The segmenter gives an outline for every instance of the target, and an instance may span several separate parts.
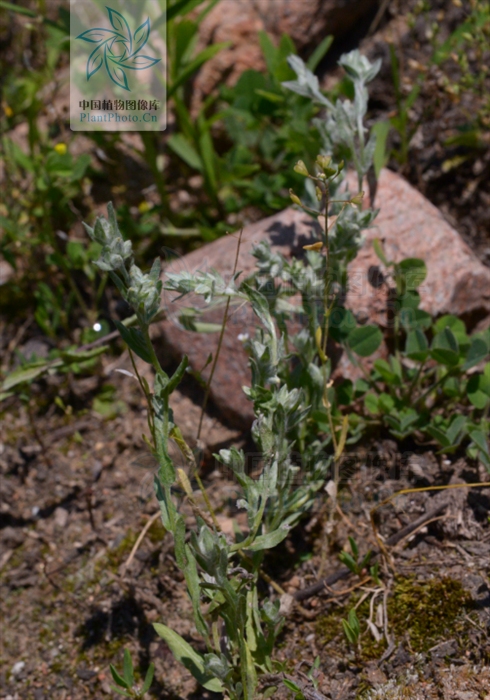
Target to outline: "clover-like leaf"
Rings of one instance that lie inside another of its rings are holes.
[[[89,57],[87,61],[87,66],[86,70],[87,80],[99,70],[104,63],[102,46],[97,46],[92,52]]]
[[[120,34],[111,30],[103,28],[94,28],[85,31],[76,37],[77,39],[81,39],[87,42],[92,43],[98,43],[107,41],[112,38],[116,39],[118,38],[124,39],[124,37]]]
[[[487,436],[485,434],[482,430],[472,430],[470,433],[470,437],[481,452],[488,456],[489,454],[489,448]]]
[[[487,343],[481,338],[474,338],[472,341],[464,363],[462,369],[465,371],[470,368],[478,364],[487,358],[489,353]]]
[[[444,330],[436,334],[433,339],[431,347],[431,354],[432,358],[439,362],[448,366],[453,366],[457,364],[459,359],[459,346],[456,338],[451,329],[447,326]]]
[[[148,40],[150,32],[150,21],[147,17],[146,21],[137,28],[134,33],[133,56],[139,53],[139,52],[146,44]]]
[[[479,409],[483,409],[490,401],[490,378],[483,373],[476,373],[471,375],[467,385],[467,395],[472,405]]]
[[[379,328],[373,325],[368,325],[357,327],[348,334],[347,342],[351,349],[357,354],[363,357],[367,357],[374,353],[378,348],[383,340],[383,336]]]
[[[407,357],[413,360],[420,361],[424,361],[429,353],[428,342],[426,337],[422,330],[417,328],[408,332],[407,336],[405,350]]]
[[[106,6],[111,24],[116,31],[120,33],[128,40],[129,44],[129,53],[133,52],[132,51],[132,35],[128,24],[126,20],[120,12]]]
[[[416,290],[422,283],[425,279],[427,274],[427,269],[423,260],[416,258],[406,258],[399,263],[399,269],[404,281],[405,287],[408,290]]]

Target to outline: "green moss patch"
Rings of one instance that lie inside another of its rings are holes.
[[[394,633],[396,638],[408,637],[411,649],[415,652],[426,652],[439,641],[450,638],[462,632],[461,617],[464,612],[472,607],[472,600],[470,595],[464,588],[460,581],[449,578],[435,578],[423,582],[415,581],[414,577],[397,579],[393,594],[389,601],[388,608],[388,615],[390,630]]]
[[[389,633],[394,637],[395,644],[405,641],[413,653],[426,652],[439,642],[449,638],[464,639],[467,626],[463,614],[473,608],[472,598],[460,581],[446,577],[420,581],[412,577],[397,577],[387,605]],[[347,619],[350,610],[356,605],[360,596],[356,592],[346,605],[335,609],[326,615],[319,617],[316,623],[315,630],[318,642],[325,646],[335,644],[348,654],[348,646],[343,633],[342,619]],[[366,620],[369,616],[369,598],[356,608],[356,612],[361,625],[360,649],[356,650],[362,660],[378,659],[386,647],[385,639],[377,643],[367,628]]]

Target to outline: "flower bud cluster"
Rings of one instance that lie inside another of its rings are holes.
[[[108,208],[109,221],[103,217],[98,217],[93,228],[85,225],[87,232],[91,239],[100,244],[102,248],[99,259],[95,263],[100,269],[109,273],[124,297],[144,324],[149,324],[151,319],[159,312],[162,284],[159,278],[161,269],[159,258],[155,261],[149,274],[143,273],[139,267],[134,264],[132,252],[132,242],[124,240],[119,230],[115,213],[112,203],[108,203]]]
[[[160,269],[160,261],[156,260],[149,274],[143,273],[140,268],[133,264],[130,269],[130,285],[127,291],[127,301],[139,315],[143,317],[145,323],[149,323],[159,310],[161,297],[162,283],[159,279]]]
[[[115,272],[124,268],[126,261],[132,259],[132,244],[130,240],[125,241],[122,236],[117,225],[117,221],[112,203],[108,204],[109,221],[102,217],[98,217],[93,228],[84,224],[87,232],[91,239],[102,245],[102,250],[99,258],[95,263],[101,270],[109,272]]]

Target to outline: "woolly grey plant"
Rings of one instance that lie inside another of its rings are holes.
[[[122,239],[112,205],[108,205],[109,220],[100,217],[87,233],[103,246],[97,265],[108,273],[137,316],[137,328],[118,327],[129,348],[155,369],[154,389],[138,376],[148,401],[151,448],[160,466],[154,482],[164,528],[173,535],[176,561],[184,575],[197,631],[205,643],[206,653],[199,653],[183,638],[164,624],[155,624],[155,629],[176,656],[206,689],[225,693],[230,700],[254,700],[261,675],[275,670],[272,658],[275,640],[283,624],[279,600],[259,599],[258,584],[264,553],[285,539],[290,529],[309,511],[333,464],[337,464],[348,436],[345,418],[338,426],[330,404],[330,364],[327,342],[330,330],[347,335],[353,331],[348,314],[340,313],[341,322],[332,325],[332,311],[339,309],[347,287],[347,265],[360,248],[362,229],[370,225],[376,213],[358,208],[363,196],[339,190],[345,165],[333,161],[331,155],[318,155],[315,173],[309,173],[301,161],[296,167],[312,185],[319,208],[301,205],[317,219],[325,218],[316,242],[306,246],[304,259],[287,260],[264,243],[256,247],[257,271],[241,284],[236,273],[227,281],[214,271],[166,275],[165,289],[183,295],[193,292],[210,304],[220,299],[249,303],[260,323],[255,337],[246,341],[252,374],[251,386],[244,390],[254,405],[255,419],[251,433],[262,453],[262,470],[257,479],[247,474],[246,454],[233,447],[215,456],[233,472],[239,493],[237,507],[246,511],[247,525],[242,529],[236,525],[233,537],[223,535],[198,474],[193,454],[175,424],[168,400],[187,368],[186,356],[170,378],[161,367],[150,340],[149,326],[158,311],[162,286],[158,260],[147,275],[134,264],[130,242]],[[354,82],[356,98],[353,103],[330,104],[319,90],[317,80],[296,57],[290,58],[299,80],[287,86],[320,101],[328,111],[323,132],[329,138],[332,152],[342,149],[353,159],[360,183],[371,163],[372,139],[366,142],[363,121],[366,103],[365,84],[378,70],[354,51],[340,59]],[[183,515],[179,513],[171,487],[179,483],[195,515],[195,527],[188,531]],[[169,455],[168,444],[171,437],[181,449],[189,469],[176,469]],[[191,487],[189,477],[196,478],[207,508],[201,507]],[[288,322],[294,316],[302,320],[302,329],[293,333]],[[293,192],[293,202],[302,204]]]
[[[263,470],[257,482],[245,474],[245,455],[237,449],[222,450],[217,458],[233,470],[245,494],[238,504],[247,509],[250,534],[262,538],[256,525],[261,522],[268,535],[269,546],[280,539],[280,526],[294,526],[312,506],[317,492],[325,483],[332,465],[337,465],[347,438],[347,420],[336,426],[329,394],[331,363],[327,355],[327,341],[331,329],[338,337],[347,338],[355,331],[358,335],[356,349],[379,342],[379,330],[373,335],[371,326],[360,329],[341,305],[348,287],[347,265],[356,256],[362,241],[362,230],[372,223],[377,212],[360,209],[362,192],[353,196],[345,188],[342,192],[343,163],[335,164],[330,156],[318,156],[315,172],[310,174],[302,161],[295,168],[313,183],[318,209],[303,204],[293,192],[292,200],[319,220],[323,214],[324,225],[317,242],[308,246],[304,259],[289,260],[272,251],[265,241],[253,250],[258,263],[255,274],[239,285],[235,275],[228,283],[213,271],[194,274],[168,274],[165,288],[183,295],[192,291],[211,303],[223,295],[238,302],[249,301],[260,323],[256,336],[246,341],[252,374],[251,386],[244,391],[254,403],[255,420],[251,432],[263,456]],[[372,163],[373,137],[365,143],[364,117],[367,101],[365,83],[375,75],[380,64],[372,66],[355,52],[341,58],[341,64],[349,70],[355,84],[356,101],[334,105],[324,102],[330,109],[322,133],[330,133],[332,152],[342,151],[353,160],[360,183]],[[322,102],[317,80],[295,56],[290,61],[299,74],[299,81],[287,86]],[[289,322],[293,316],[302,320],[302,329],[291,334]],[[292,304],[292,296],[301,298]]]
[[[257,482],[245,474],[245,466],[236,450],[224,451],[222,458],[234,471],[243,493],[238,506],[247,509],[248,532],[238,533],[232,542],[222,534],[196,469],[193,454],[174,422],[169,403],[170,395],[183,377],[187,364],[186,356],[171,377],[162,369],[150,340],[149,325],[159,310],[161,289],[159,260],[155,262],[149,274],[145,274],[134,264],[131,243],[121,237],[113,207],[108,204],[109,219],[98,218],[93,228],[85,226],[89,236],[103,246],[97,263],[100,269],[107,271],[122,295],[133,309],[137,319],[137,328],[127,328],[121,323],[116,324],[130,349],[155,369],[154,390],[136,372],[149,406],[148,422],[152,439],[149,446],[160,465],[154,483],[164,528],[174,536],[176,562],[184,574],[193,609],[196,628],[205,641],[207,654],[198,654],[181,636],[162,624],[155,624],[156,631],[203,686],[210,690],[227,692],[229,699],[254,698],[258,672],[272,671],[271,656],[275,638],[282,625],[278,602],[266,600],[259,605],[257,583],[263,551],[275,546],[287,536],[290,526],[284,517],[265,524],[264,513],[269,497],[277,491],[277,461],[267,466]],[[208,512],[199,507],[190,485],[189,476],[183,469],[176,470],[167,450],[171,437],[180,448],[194,477],[200,485]],[[185,492],[196,516],[196,525],[188,540],[184,518],[178,511],[171,487],[178,483]],[[221,287],[218,279],[204,276],[199,290],[205,297],[210,290],[231,294],[231,286]],[[292,416],[297,407],[284,390],[281,395],[285,408]]]
[[[375,135],[371,134],[366,141],[367,130],[364,124],[368,103],[367,83],[374,79],[381,67],[381,60],[379,59],[372,63],[356,49],[347,54],[342,55],[339,62],[351,80],[354,88],[354,100],[337,100],[334,104],[320,91],[318,79],[306,66],[299,56],[289,56],[288,63],[297,75],[297,80],[284,82],[284,86],[301,95],[308,97],[325,109],[327,118],[314,120],[323,139],[325,151],[338,159],[342,158],[347,162],[352,162],[358,176],[358,188],[362,191],[362,182],[372,165],[376,141]]]

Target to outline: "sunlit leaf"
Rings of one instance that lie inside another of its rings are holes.
[[[25,368],[20,368],[15,370],[8,375],[4,381],[2,387],[2,391],[7,391],[20,384],[31,381],[42,375],[49,367],[49,362],[41,362],[39,364]]]
[[[282,526],[277,529],[264,535],[257,536],[252,544],[246,547],[247,550],[254,552],[272,548],[276,546],[286,538],[289,532],[289,528]]]

